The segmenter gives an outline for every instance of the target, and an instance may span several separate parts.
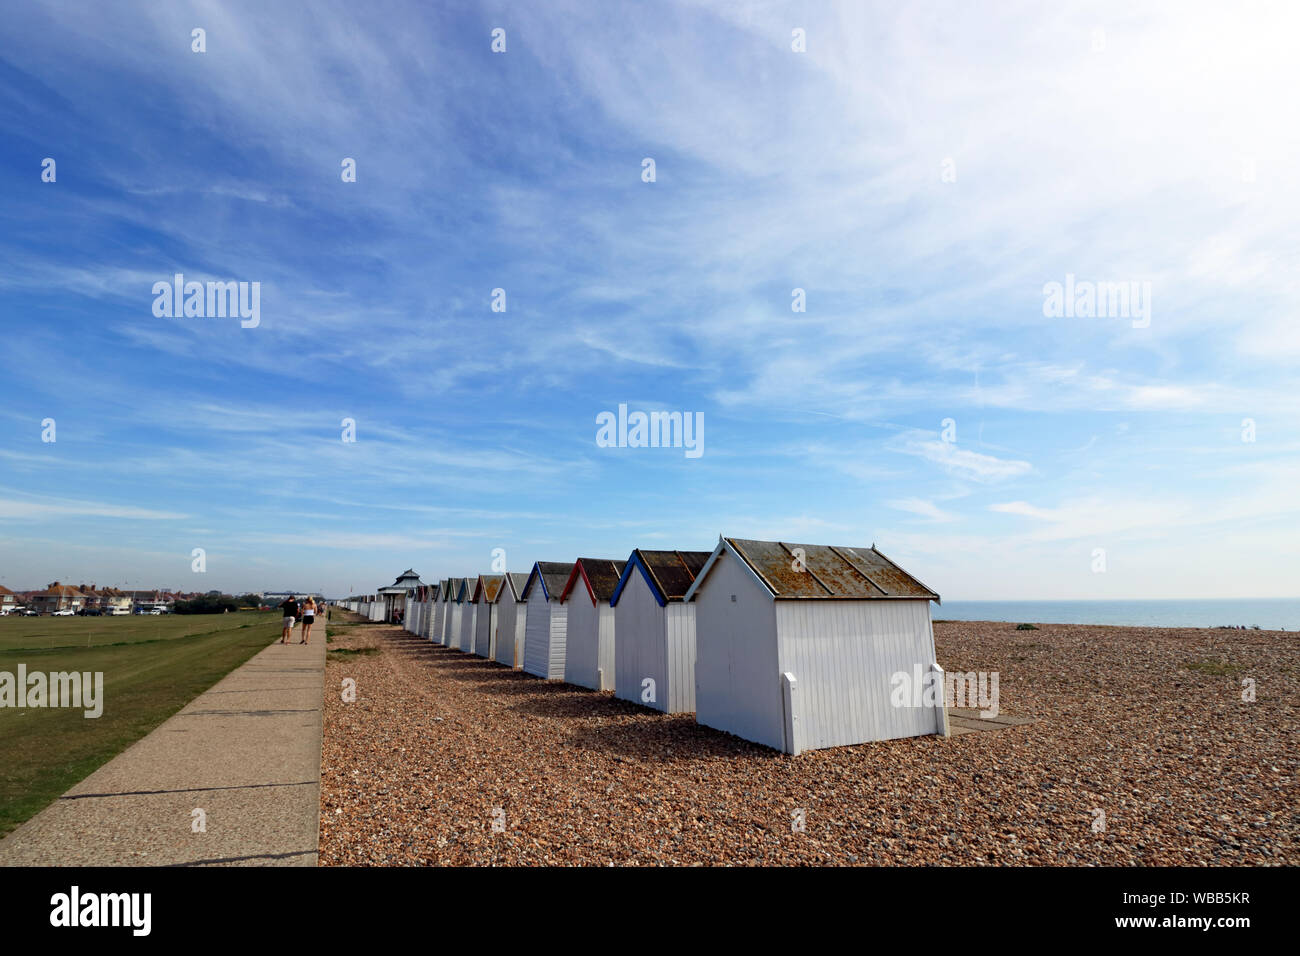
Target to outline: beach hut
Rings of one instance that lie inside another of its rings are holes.
[[[626,562],[603,559],[579,558],[574,564],[560,599],[567,607],[567,634],[564,676],[565,682],[597,690],[613,690],[615,685],[615,622],[610,600],[624,570]]]
[[[709,558],[709,551],[653,551],[637,549],[632,552],[610,602],[615,614],[615,691],[617,697],[668,713],[689,713],[695,711],[696,604],[684,602],[684,596]]]
[[[946,732],[941,670],[936,663],[929,605],[940,597],[872,547],[843,547],[722,538],[684,597],[696,605],[696,720],[701,724],[792,754],[808,750]],[[937,700],[923,690],[938,686]]]
[[[521,596],[527,606],[524,651],[524,671],[540,677],[550,679],[563,679],[565,672],[565,650],[567,615],[568,607],[559,600],[573,566],[572,562],[536,562],[530,572]]]
[[[529,575],[522,573],[509,573],[504,576],[503,586],[498,590],[497,605],[497,637],[494,659],[498,662],[514,668],[523,667],[527,606],[521,597]]]
[[[442,581],[441,590],[442,613],[436,633],[435,640],[443,646],[450,646],[449,634],[455,633],[451,631],[454,605],[454,596],[455,578],[449,578]]]
[[[473,653],[476,628],[476,606],[474,602],[474,594],[477,578],[464,578],[458,594],[458,601],[461,606],[461,614],[456,645],[463,653]]]
[[[480,575],[477,580],[473,598],[475,606],[476,620],[473,654],[490,660],[494,658],[497,635],[497,609],[496,600],[505,575]]]
[[[414,635],[419,635],[424,616],[425,598],[427,589],[427,585],[421,584],[408,600],[408,611],[404,625],[407,631]]]
[[[445,605],[443,599],[447,579],[443,579],[432,588],[428,625],[425,636],[432,642],[441,642],[441,630]]]
[[[418,593],[416,608],[414,609],[415,617],[415,623],[411,629],[413,634],[419,637],[425,637],[428,625],[429,596],[433,586],[427,584],[422,586]]]
[[[460,600],[460,595],[464,587],[465,579],[455,577],[448,580],[447,602],[448,606],[444,631],[444,645],[450,648],[458,648],[463,610],[463,606]]]

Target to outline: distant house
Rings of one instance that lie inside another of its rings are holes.
[[[103,597],[101,593],[94,584],[87,586],[83,583],[78,585],[77,589],[83,596],[83,601],[81,610],[101,610],[102,599]]]
[[[145,613],[156,607],[166,607],[165,597],[163,592],[155,590],[134,590],[126,593],[130,596],[133,613]]]
[[[19,595],[0,584],[0,613],[7,614],[20,607],[24,606],[22,599]]]
[[[567,607],[567,632],[564,675],[565,682],[597,690],[613,690],[615,685],[615,619],[610,600],[625,568],[626,562],[606,559],[578,558],[563,589],[561,600]]]
[[[41,614],[47,614],[62,610],[78,610],[84,605],[85,597],[77,588],[55,581],[48,586],[46,590],[37,592],[32,595],[31,606]]]
[[[130,594],[116,588],[110,587],[104,589],[101,593],[102,602],[101,606],[105,614],[116,615],[130,615],[132,607],[132,599]]]
[[[696,722],[789,753],[920,735],[946,733],[942,673],[936,661],[929,605],[940,597],[872,547],[848,547],[722,538],[684,597],[696,607]],[[938,688],[937,697],[919,684]]]
[[[572,562],[535,562],[521,596],[527,605],[524,653],[524,671],[546,679],[564,679],[565,659],[567,628],[567,606],[561,602],[561,595],[573,567]]]
[[[497,638],[494,659],[498,662],[514,668],[521,668],[523,664],[527,605],[523,603],[522,594],[529,575],[521,573],[507,573],[497,598],[498,611]]]
[[[615,689],[617,697],[668,713],[689,713],[695,711],[696,605],[682,600],[710,556],[708,551],[657,551],[636,549],[632,552],[610,602],[614,609],[617,639],[615,650]]]

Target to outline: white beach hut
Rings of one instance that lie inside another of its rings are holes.
[[[474,602],[474,594],[477,578],[464,578],[458,596],[458,601],[461,606],[461,616],[459,624],[458,640],[455,646],[464,653],[473,653],[476,624],[476,606]]]
[[[429,639],[432,627],[434,607],[439,584],[435,582],[426,585],[423,606],[421,614],[421,623],[418,635],[425,640]]]
[[[494,658],[497,662],[519,669],[523,666],[527,611],[527,604],[522,601],[522,593],[529,576],[523,573],[509,573],[504,576],[503,586],[498,590],[497,605],[497,637]]]
[[[474,593],[476,620],[473,654],[490,660],[494,658],[497,635],[497,609],[496,600],[504,579],[504,575],[480,575],[477,580]]]
[[[572,562],[536,562],[526,582],[521,596],[527,606],[524,651],[524,671],[546,679],[563,679],[565,672],[565,646],[567,630],[567,606],[559,600],[573,566]]]
[[[419,610],[422,600],[423,584],[408,595],[403,616],[403,629],[410,633],[414,634],[419,622]]]
[[[441,643],[447,607],[445,596],[449,580],[444,578],[440,580],[434,591],[434,598],[431,609],[431,620],[428,632],[428,639],[434,643]]]
[[[603,559],[579,558],[575,563],[560,598],[567,607],[567,641],[564,676],[565,682],[597,690],[613,690],[615,685],[615,619],[610,600],[624,570],[626,562]]]
[[[939,596],[871,547],[842,547],[722,538],[684,598],[696,605],[696,719],[700,723],[788,753],[881,740],[946,732],[942,677],[936,661],[929,607]],[[937,697],[923,693],[922,685],[938,687]]]
[[[459,584],[456,578],[446,579],[443,596],[444,610],[442,625],[439,634],[439,643],[447,647],[452,647],[458,635],[457,627],[460,619],[457,615],[455,598]]]
[[[689,713],[695,711],[696,605],[682,600],[710,556],[710,551],[654,551],[638,549],[631,554],[610,602],[614,609],[617,639],[615,647],[615,689],[617,697],[668,713]]]
[[[460,599],[465,583],[465,578],[454,577],[449,579],[448,584],[447,598],[448,606],[444,630],[444,645],[450,648],[457,648],[459,644],[459,639],[463,614],[463,606]]]

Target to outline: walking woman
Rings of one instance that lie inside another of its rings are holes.
[[[303,613],[302,632],[302,644],[308,644],[315,617],[316,609],[316,603],[313,596],[309,595],[303,604],[302,609]]]

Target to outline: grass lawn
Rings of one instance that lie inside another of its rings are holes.
[[[0,619],[0,670],[15,674],[21,662],[31,672],[81,671],[104,672],[103,716],[87,720],[80,709],[38,708],[28,709],[0,708],[0,837],[14,828],[169,717],[281,635],[281,614],[249,611],[219,615],[190,615]]]

